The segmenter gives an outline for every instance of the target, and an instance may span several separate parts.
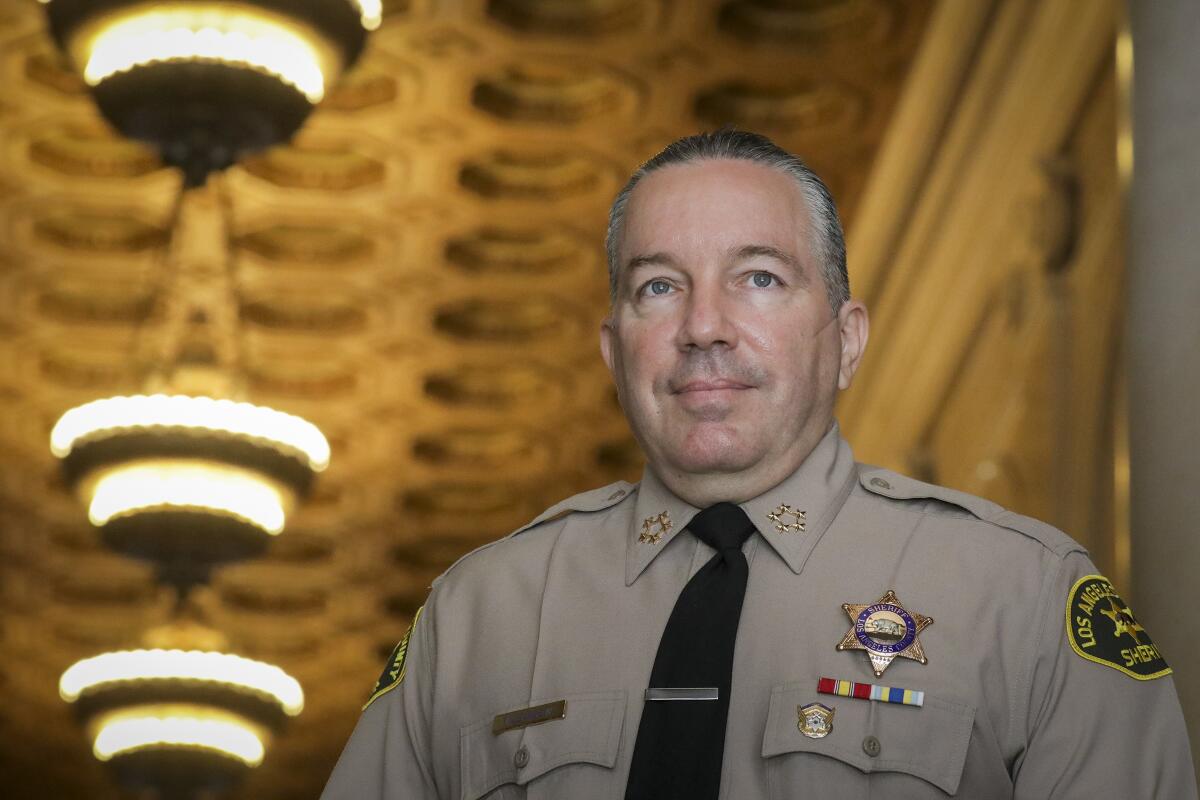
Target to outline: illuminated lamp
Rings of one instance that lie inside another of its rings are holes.
[[[48,13],[50,32],[88,85],[103,116],[123,135],[155,146],[165,162],[183,170],[188,186],[200,186],[210,173],[224,169],[244,155],[290,139],[344,71],[357,62],[369,31],[380,25],[381,0],[103,0],[42,0]]]
[[[330,455],[328,442],[316,427],[302,418],[245,402],[205,397],[160,394],[110,398],[93,401],[66,411],[51,431],[51,451],[61,459],[64,476],[88,511],[89,518],[111,549],[157,564],[162,580],[181,588],[205,581],[212,566],[259,556],[270,538],[283,530],[287,515],[310,489],[315,474],[327,468]]]
[[[96,758],[111,765],[119,781],[134,790],[154,790],[162,797],[189,797],[225,791],[249,770],[261,763],[272,738],[303,708],[304,696],[299,684],[279,667],[211,649],[194,649],[193,645],[224,646],[224,639],[210,628],[177,622],[148,632],[145,649],[107,653],[78,661],[64,672],[59,683],[60,696],[71,705],[89,733]]]

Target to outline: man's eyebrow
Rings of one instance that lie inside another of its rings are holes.
[[[627,272],[643,266],[675,266],[677,263],[676,259],[667,253],[661,252],[634,256],[626,263],[625,268]]]
[[[809,276],[798,259],[794,256],[779,248],[769,245],[752,244],[743,246],[734,250],[733,254],[736,260],[748,259],[756,257],[765,257],[774,259],[788,266],[802,282],[807,283]]]

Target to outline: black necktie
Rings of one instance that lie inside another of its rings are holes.
[[[647,700],[639,727],[626,791],[625,800],[716,800],[719,790],[736,634],[747,583],[748,563],[740,548],[755,529],[745,512],[735,505],[723,502],[697,513],[686,529],[718,551],[684,586],[664,630],[650,678],[650,690],[717,688],[717,700]]]

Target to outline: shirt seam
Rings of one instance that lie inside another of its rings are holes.
[[[1077,552],[1086,553],[1078,544],[1061,551],[1059,547],[1050,545],[1039,538],[1001,524],[992,520],[980,517],[960,506],[967,516],[962,517],[945,517],[925,511],[906,508],[896,502],[888,503],[888,498],[880,499],[880,496],[869,492],[862,494],[852,492],[846,503],[856,500],[862,502],[881,505],[894,512],[935,520],[948,519],[978,524],[993,529],[998,529],[1011,532],[1036,543],[1050,556],[1062,559],[1071,553]],[[934,500],[952,505],[953,503],[935,497],[917,498],[906,498],[908,500],[919,501],[923,499]]]
[[[1018,680],[1014,687],[1010,720],[1013,726],[1009,735],[1011,740],[1014,732],[1018,734],[1022,753],[1026,751],[1030,742],[1029,717],[1034,701],[1032,676],[1038,653],[1052,619],[1056,625],[1060,616],[1050,613],[1053,590],[1057,583],[1056,577],[1066,568],[1066,560],[1064,556],[1055,554],[1051,550],[1052,555],[1057,557],[1058,563],[1046,565],[1052,569],[1044,569],[1043,586],[1037,607],[1037,611],[1039,619],[1037,635],[1027,640],[1031,643],[1022,661],[1024,668],[1018,675]],[[1024,699],[1023,710],[1021,703]]]

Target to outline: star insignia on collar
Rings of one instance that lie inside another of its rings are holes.
[[[768,519],[775,525],[775,529],[781,533],[796,532],[801,533],[805,532],[806,512],[802,510],[792,508],[789,504],[781,504],[774,510],[767,514]],[[791,521],[787,521],[790,517]]]
[[[926,665],[927,659],[917,635],[935,621],[931,618],[905,609],[893,590],[889,590],[874,604],[843,604],[842,608],[848,615],[852,624],[842,641],[836,647],[837,651],[864,650],[869,658],[874,675],[879,678],[896,657],[903,657]]]
[[[657,545],[664,535],[669,534],[673,527],[668,510],[648,517],[642,522],[642,529],[638,539],[639,543]]]

